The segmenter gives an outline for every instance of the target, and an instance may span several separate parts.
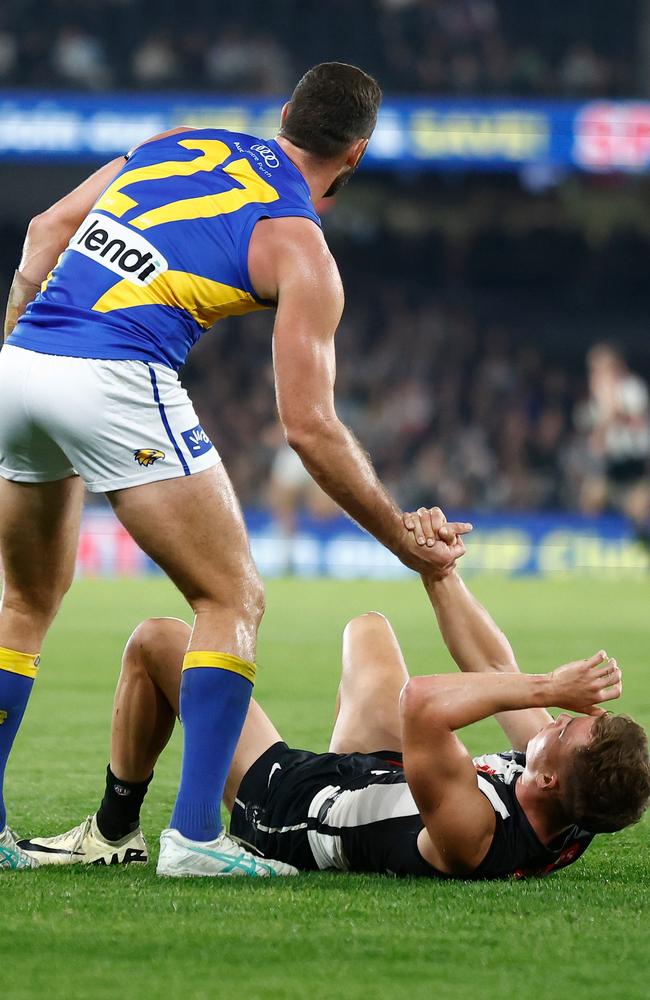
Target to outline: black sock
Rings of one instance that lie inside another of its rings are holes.
[[[119,840],[131,833],[139,827],[140,812],[142,804],[153,775],[145,782],[133,783],[123,781],[115,776],[108,765],[107,769],[106,786],[105,794],[96,816],[97,825],[101,834],[106,840],[114,842]]]

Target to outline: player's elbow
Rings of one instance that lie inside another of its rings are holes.
[[[68,228],[68,221],[61,209],[56,205],[34,216],[31,220],[28,226],[27,234],[30,241],[40,244],[57,239],[62,232]]]
[[[406,683],[402,689],[400,696],[400,708],[401,712],[404,717],[411,717],[420,713],[427,697],[427,690],[421,677],[411,677]]]
[[[444,706],[439,696],[439,687],[438,678],[434,676],[426,677],[411,677],[402,689],[400,697],[400,711],[404,721],[417,719],[421,720],[426,717],[427,722],[433,725],[441,721],[444,714]]]
[[[309,458],[320,448],[333,431],[334,425],[333,421],[319,414],[307,413],[296,413],[289,416],[283,416],[283,426],[285,438],[290,447],[302,458]]]
[[[27,232],[28,237],[32,239],[40,237],[49,227],[48,212],[44,212],[36,215],[31,219],[28,225]]]

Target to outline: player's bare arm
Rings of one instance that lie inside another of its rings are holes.
[[[474,673],[486,672],[519,673],[519,667],[511,644],[485,607],[480,603],[455,571],[439,581],[426,573],[422,578],[425,589],[433,607],[442,638],[461,672]],[[525,751],[528,741],[553,719],[544,707],[497,714],[496,719],[515,750]],[[443,511],[437,507],[405,514],[405,522],[410,522],[417,538],[439,534],[445,539],[453,540],[449,533],[452,528],[447,522]]]
[[[4,329],[5,339],[10,335],[29,303],[34,299],[46,277],[53,268],[70,239],[102,193],[125,165],[125,156],[119,156],[102,166],[72,191],[59,200],[47,210],[35,216],[29,224],[19,267],[15,273],[8,299]],[[188,126],[179,126],[144,140],[150,142],[187,130]]]
[[[495,822],[493,809],[477,787],[475,770],[470,755],[455,734],[461,728],[498,713],[524,709],[555,706],[592,715],[601,714],[598,704],[620,697],[622,685],[620,668],[602,650],[590,658],[565,665],[547,675],[496,673],[445,675],[412,678],[405,686],[401,699],[405,773],[426,827],[417,839],[420,851],[431,864],[449,874],[459,875],[472,872],[482,861],[491,843]]]
[[[319,230],[306,219],[285,219],[260,222],[252,238],[249,256],[251,278],[260,297],[278,302],[273,344],[277,402],[286,437],[318,484],[350,515],[413,569],[447,572],[465,550],[459,537],[450,545],[440,540],[422,550],[404,524],[400,510],[380,483],[370,461],[348,428],[338,418],[334,404],[335,362],[334,336],[343,310],[343,291],[338,270]],[[469,525],[457,525],[456,535],[471,529]]]
[[[518,674],[520,670],[510,642],[486,609],[472,593],[458,574],[454,571],[443,580],[436,580],[429,577],[422,578],[433,607],[442,636],[451,655],[461,671],[465,673],[491,673]],[[529,740],[553,719],[546,708],[528,708],[522,710],[496,714],[496,720],[504,731],[513,749],[525,752]]]
[[[19,267],[14,276],[8,299],[4,329],[5,339],[10,335],[28,305],[39,291],[41,284],[52,269],[72,236],[92,207],[101,193],[124,166],[124,157],[117,157],[95,172],[80,185],[45,211],[32,219],[28,228]]]

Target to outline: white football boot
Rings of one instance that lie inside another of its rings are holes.
[[[139,828],[118,841],[112,842],[105,839],[98,828],[95,815],[88,817],[78,826],[60,835],[49,837],[39,837],[20,841],[18,847],[31,858],[35,859],[39,866],[80,864],[93,865],[114,865],[136,863],[148,863],[148,850],[146,842]]]
[[[174,829],[167,829],[162,831],[160,838],[160,852],[156,874],[169,877],[200,876],[241,876],[264,877],[293,876],[299,874],[298,869],[288,864],[258,857],[247,850],[224,832],[211,842],[197,842],[184,837],[180,832]]]
[[[0,869],[6,869],[13,870],[38,868],[38,862],[20,848],[13,833],[7,825],[0,833]]]

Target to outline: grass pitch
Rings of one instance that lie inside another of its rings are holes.
[[[578,864],[550,878],[522,883],[442,883],[322,873],[269,883],[244,880],[163,881],[155,877],[153,863],[146,869],[62,869],[0,874],[0,980],[3,997],[28,1000],[36,997],[164,1000],[179,995],[185,1000],[243,997],[252,1000],[364,1000],[381,997],[500,1000],[520,996],[635,1000],[649,997],[650,857],[647,821],[621,834],[601,838]],[[21,835],[61,832],[94,810],[101,796],[108,750],[112,694],[124,641],[137,622],[148,615],[185,615],[182,601],[165,581],[77,582],[45,647],[41,675],[9,766],[6,791],[10,821]],[[289,743],[319,750],[326,749],[339,670],[341,631],[347,619],[362,610],[381,609],[393,620],[412,673],[430,672],[449,665],[423,593],[415,583],[392,584],[272,581],[259,652],[258,696]],[[523,669],[536,672],[605,647],[623,665],[626,688],[620,707],[650,726],[650,682],[647,676],[649,583],[605,580],[512,581],[483,578],[474,587],[512,639]],[[179,771],[180,741],[178,732],[158,767],[142,821],[152,847],[169,817]],[[505,740],[490,720],[466,731],[473,752],[502,749]]]

